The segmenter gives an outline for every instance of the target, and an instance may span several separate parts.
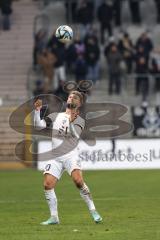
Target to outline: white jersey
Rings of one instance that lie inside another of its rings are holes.
[[[58,131],[58,135],[62,137],[62,139],[57,138],[54,136],[54,132],[53,131],[52,138],[52,142],[54,155],[55,155],[57,151],[57,158],[62,161],[64,158],[64,160],[69,157],[73,154],[75,154],[77,150],[78,138],[81,136],[76,136],[76,134],[73,134],[73,132],[71,126],[75,127],[76,126],[77,126],[83,130],[85,124],[84,119],[82,119],[79,115],[72,123],[72,125],[69,121],[69,115],[64,112],[60,113],[58,113],[55,118],[55,114],[50,114],[48,117],[52,120],[53,124],[52,127],[53,129]],[[57,149],[55,153],[54,149]],[[59,148],[58,150],[58,146],[60,146]]]
[[[52,138],[53,158],[59,160],[59,161],[63,161],[71,157],[76,154],[77,154],[77,150],[78,140],[80,136],[77,134],[76,129],[80,130],[79,133],[84,129],[85,123],[84,119],[82,119],[79,115],[71,124],[69,121],[69,115],[64,112],[60,113],[53,113],[47,116],[51,119],[52,123],[52,130],[53,128]],[[36,127],[44,128],[46,127],[46,123],[45,121],[40,119],[40,111],[35,111],[34,122]],[[55,129],[56,130],[56,134],[54,134]]]

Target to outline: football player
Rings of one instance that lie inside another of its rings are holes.
[[[97,223],[101,222],[102,218],[96,210],[90,191],[87,185],[84,181],[82,173],[80,161],[78,159],[78,151],[76,147],[82,131],[84,129],[85,123],[84,119],[80,117],[80,108],[83,104],[84,100],[84,95],[77,91],[72,91],[69,95],[67,100],[66,111],[61,113],[53,114],[48,115],[52,122],[52,126],[53,132],[52,136],[53,150],[54,156],[52,160],[47,161],[46,166],[44,172],[44,189],[46,200],[48,204],[50,211],[50,217],[48,220],[41,223],[42,225],[59,224],[59,220],[57,206],[57,198],[55,192],[55,187],[63,172],[65,170],[68,172],[80,192],[81,197],[83,198],[87,205],[93,220]],[[42,102],[39,98],[35,103],[34,124],[36,128],[42,129],[47,127],[46,121],[40,118],[40,111],[42,107]],[[60,143],[63,140],[65,142],[62,147],[56,148]],[[57,149],[54,154],[54,147]],[[59,138],[56,138],[57,135]]]

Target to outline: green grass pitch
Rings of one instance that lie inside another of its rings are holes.
[[[28,170],[24,171],[0,171],[0,239],[5,240],[48,240],[52,239],[63,240],[133,240],[141,239],[146,240],[160,240],[160,170],[128,171],[88,171],[84,172],[84,177],[91,190],[97,209],[103,217],[103,224],[95,224],[92,220],[88,212],[86,205],[80,197],[78,192],[68,175],[64,174],[62,178],[57,185],[56,192],[59,202],[59,215],[61,224],[53,226],[41,226],[40,222],[49,218],[49,211],[43,195],[43,174],[35,170]]]

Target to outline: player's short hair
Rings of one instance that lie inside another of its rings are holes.
[[[85,101],[85,97],[83,93],[75,90],[73,92],[72,90],[69,94],[69,95],[74,94],[78,96],[80,100],[81,105],[83,105],[83,104]]]

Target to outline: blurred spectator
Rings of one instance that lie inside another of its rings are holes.
[[[147,31],[146,33],[145,31],[138,39],[136,43],[136,50],[139,49],[140,46],[143,46],[144,52],[144,53],[147,57],[147,63],[149,59],[149,55],[153,48],[153,43],[148,35]]]
[[[133,55],[133,47],[132,40],[130,38],[128,33],[124,33],[123,37],[122,38],[119,42],[118,46],[121,53],[126,64],[127,69],[127,73],[130,74],[132,71]]]
[[[77,58],[77,54],[76,49],[74,42],[70,43],[66,48],[66,69],[67,73],[72,73],[73,71],[74,64]]]
[[[138,95],[141,91],[143,98],[143,100],[146,100],[147,94],[148,96],[149,85],[148,72],[149,74],[148,60],[148,56],[147,56],[143,46],[144,45],[140,46],[139,47],[135,56],[135,61],[136,67],[135,71],[136,75],[136,95]]]
[[[46,88],[48,89],[48,90],[53,88],[53,81],[54,71],[54,67],[57,61],[56,55],[52,53],[47,49],[44,49],[43,52],[38,55],[37,60],[38,63],[42,68],[44,72],[45,78],[46,76],[45,81]]]
[[[64,100],[62,101],[66,101],[68,96],[68,93],[65,91],[64,90],[63,85],[64,87],[64,82],[60,81],[58,88],[53,92],[54,94],[62,99]]]
[[[156,50],[154,50],[151,55],[150,62],[150,71],[153,76],[155,80],[155,84],[154,88],[155,92],[156,92],[160,91],[160,50],[158,49]]]
[[[113,43],[108,54],[107,61],[108,59],[108,63],[109,79],[109,94],[111,95],[113,92],[113,88],[115,85],[115,90],[116,94],[120,94],[121,88],[121,69],[120,65],[121,63],[122,57],[118,49],[116,44],[114,43]]]
[[[33,57],[33,66],[36,67],[37,63],[37,55],[41,53],[42,53],[42,51],[46,48],[48,39],[47,38],[47,32],[43,29],[39,30],[35,35],[34,40]]]
[[[141,17],[140,8],[140,4],[141,0],[129,0],[130,11],[131,13],[132,22],[135,24],[140,24],[141,22]]]
[[[77,19],[76,18],[76,14],[77,2],[75,1],[71,1],[65,0],[66,14],[66,19],[68,23],[71,22],[75,23]]]
[[[116,26],[121,26],[122,21],[121,23],[121,17],[122,5],[122,1],[124,0],[114,0],[114,6],[113,4],[114,8],[114,17]]]
[[[86,80],[87,70],[87,64],[83,55],[79,54],[75,63],[75,67],[74,65],[75,71],[75,78],[77,82],[81,81],[82,80]]]
[[[91,26],[88,30],[84,38],[84,42],[85,46],[88,40],[89,37],[90,39],[90,37],[94,38],[94,41],[98,43],[98,39],[99,41],[98,36],[98,32],[96,28],[96,27]]]
[[[84,55],[85,53],[85,44],[84,43],[78,35],[75,39],[74,43],[76,51],[76,54],[78,55],[81,54],[79,55]]]
[[[2,22],[3,30],[10,30],[11,24],[10,20],[10,16],[12,13],[12,0],[0,0],[0,6],[2,14]]]
[[[100,6],[98,7],[97,12],[97,16],[100,23],[101,39],[101,43],[104,44],[105,39],[104,34],[105,36],[105,30],[107,29],[110,37],[111,35],[112,37],[112,27],[113,11],[113,2],[110,0],[103,0]]]
[[[92,80],[94,84],[99,80],[99,63],[100,53],[100,49],[97,42],[94,37],[89,37],[86,43],[86,49],[85,58],[87,63],[88,69],[87,80]]]
[[[41,80],[37,80],[35,84],[35,88],[33,90],[33,95],[36,96],[41,95],[39,94],[44,94],[45,92],[44,82]]]
[[[158,0],[154,0],[155,2],[157,13],[157,23],[160,23],[160,1]]]
[[[64,82],[66,81],[66,77],[65,62],[65,57],[66,57],[65,53],[66,53],[65,49],[65,45],[59,41],[57,39],[53,32],[53,34],[49,40],[48,45],[48,47],[53,54],[55,55],[57,60],[56,61],[55,66],[54,77],[53,84],[54,90],[57,90],[61,81]]]
[[[108,55],[113,44],[116,44],[115,37],[113,36],[109,38],[109,41],[106,45],[104,49],[104,54],[107,59],[108,57]]]
[[[75,71],[74,66],[75,68],[75,61],[76,61],[78,56],[81,55],[85,56],[85,46],[84,42],[80,39],[79,35],[77,35],[73,43],[70,44],[66,49],[66,59],[67,71],[70,72],[70,73]]]
[[[90,2],[86,0],[82,0],[78,8],[77,9],[77,21],[80,25],[80,35],[82,39],[83,39],[86,34],[86,33],[90,27],[93,21],[94,15],[94,10],[92,5],[91,2]]]

